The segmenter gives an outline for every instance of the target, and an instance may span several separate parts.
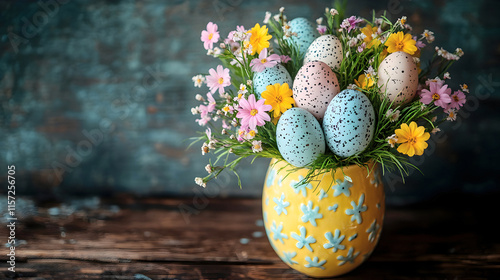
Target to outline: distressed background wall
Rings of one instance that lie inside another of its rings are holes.
[[[189,108],[198,105],[193,96],[197,93],[204,94],[206,90],[193,87],[191,77],[218,64],[216,59],[206,56],[200,40],[200,33],[209,21],[216,21],[223,37],[237,25],[248,27],[262,21],[266,10],[276,12],[283,5],[289,18],[302,16],[314,21],[332,1],[251,1],[235,0],[194,1],[124,1],[42,0],[38,1],[0,1],[0,178],[5,179],[8,165],[16,165],[18,195],[26,194],[41,199],[61,198],[67,195],[107,195],[124,192],[145,195],[180,195],[191,196],[199,191],[192,178],[204,175],[207,158],[202,158],[198,146],[186,151],[188,139],[199,129]],[[452,87],[457,88],[459,83],[469,83],[471,99],[456,122],[442,127],[445,133],[435,138],[426,156],[415,160],[425,176],[416,172],[403,184],[392,175],[385,176],[389,203],[402,204],[450,193],[481,193],[498,191],[500,179],[497,159],[499,155],[500,118],[497,111],[500,103],[500,26],[497,13],[500,9],[499,1],[424,0],[420,1],[379,1],[360,0],[350,1],[347,13],[370,17],[372,11],[389,10],[388,17],[394,20],[405,14],[416,32],[421,33],[425,27],[434,31],[437,39],[434,44],[449,50],[461,47],[466,54],[452,69]],[[210,184],[211,195],[232,196],[259,196],[268,160],[259,160],[252,165],[246,164],[240,167],[244,188],[240,190],[232,174],[222,175],[219,180]]]

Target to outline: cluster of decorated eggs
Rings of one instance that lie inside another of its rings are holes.
[[[302,167],[314,161],[320,155],[325,153],[327,146],[336,156],[347,157],[363,152],[370,144],[374,136],[376,118],[374,109],[368,97],[363,93],[359,91],[348,89],[341,91],[337,77],[333,69],[338,69],[343,59],[343,51],[341,41],[336,37],[332,35],[317,36],[313,25],[305,19],[298,18],[291,21],[290,25],[293,32],[297,33],[298,37],[291,37],[304,55],[304,61],[292,84],[292,79],[285,67],[279,64],[271,68],[267,68],[254,76],[254,89],[259,97],[268,85],[288,83],[293,86],[293,96],[296,106],[288,110],[280,117],[277,125],[276,138],[279,151],[285,160],[296,167]],[[389,99],[395,106],[411,101],[416,93],[418,82],[418,73],[417,68],[411,56],[403,52],[398,52],[389,55],[383,60],[378,69],[378,83],[383,96]]]

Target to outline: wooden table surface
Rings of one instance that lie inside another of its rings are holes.
[[[0,257],[2,270],[0,278],[35,279],[308,279],[284,264],[274,252],[267,240],[261,218],[261,201],[257,199],[209,199],[202,197],[179,199],[140,199],[125,197],[103,202],[120,205],[119,211],[112,211],[105,207],[88,211],[78,211],[68,216],[56,216],[39,207],[38,215],[21,221],[16,228],[17,239],[26,240],[17,247],[16,273],[7,272],[6,261],[7,247]],[[500,232],[493,227],[499,222],[497,197],[465,197],[440,198],[425,205],[421,205],[387,209],[383,232],[377,248],[368,261],[352,272],[338,279],[500,279]],[[2,227],[0,233],[7,241],[7,229]]]

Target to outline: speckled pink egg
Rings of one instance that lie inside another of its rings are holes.
[[[324,62],[333,69],[339,68],[341,63],[343,59],[343,51],[341,42],[336,36],[328,34],[319,37],[312,42],[307,51],[304,58],[304,64],[311,61],[320,61]]]
[[[387,56],[380,64],[378,70],[378,84],[381,89],[381,94],[388,97],[390,101],[394,101],[393,106],[396,106],[410,102],[414,97],[416,93],[418,85],[418,69],[411,55],[404,52],[396,52]]]
[[[305,109],[311,113],[320,121],[322,120],[329,103],[340,91],[338,80],[335,74],[326,63],[319,61],[313,61],[305,64],[301,67],[296,76],[293,85],[293,97],[297,107]]]

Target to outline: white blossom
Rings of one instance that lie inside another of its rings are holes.
[[[255,139],[252,143],[252,150],[254,153],[261,152],[263,150],[262,147],[261,141],[257,141]]]
[[[390,136],[386,139],[389,144],[393,149],[396,143],[397,143],[398,139],[396,134],[394,134]]]
[[[432,43],[435,39],[434,34],[433,32],[426,29],[422,34],[422,38],[425,38],[428,43]]]
[[[205,166],[205,170],[210,174],[211,174],[213,170],[212,171],[212,166],[209,164],[208,164]]]
[[[268,11],[266,11],[265,17],[263,22],[264,24],[268,24],[269,21],[272,15],[272,13]]]
[[[193,77],[192,76],[193,83],[194,81],[194,86],[197,87],[201,87],[202,85],[205,81],[205,77],[202,75],[197,75]]]
[[[195,179],[195,183],[199,185],[200,186],[204,187],[204,188],[206,187],[206,183],[204,182],[203,178],[197,177]]]

